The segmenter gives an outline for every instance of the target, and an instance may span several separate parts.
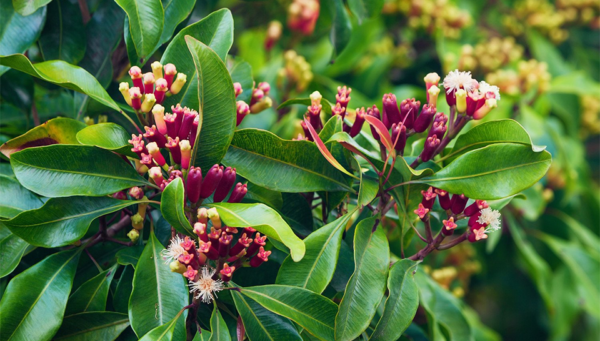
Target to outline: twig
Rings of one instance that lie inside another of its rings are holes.
[[[89,22],[91,18],[89,10],[87,4],[86,0],[78,0],[80,10],[82,15],[83,23],[84,25],[88,23]]]
[[[438,250],[446,250],[451,248],[459,244],[467,239],[468,235],[468,231],[467,231],[457,238],[456,238],[449,242],[438,246],[437,249]]]
[[[88,256],[97,268],[99,272],[103,272],[103,270],[102,268],[97,262],[91,254],[88,249],[89,248],[85,248],[85,252],[86,252]]]

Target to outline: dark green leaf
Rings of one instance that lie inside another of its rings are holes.
[[[164,325],[171,320],[188,304],[189,293],[183,276],[178,273],[171,272],[168,264],[163,260],[161,253],[164,248],[156,238],[152,232],[146,246],[138,262],[133,279],[133,288],[129,302],[129,315],[132,328],[140,338],[156,327]],[[175,336],[184,333],[183,319],[176,325]]]
[[[281,193],[283,199],[283,203],[280,212],[282,216],[295,232],[301,236],[306,236],[312,233],[314,224],[311,207],[305,197],[297,193]]]
[[[383,227],[378,227],[380,221],[374,217],[362,221],[357,225],[354,237],[354,248],[355,270],[349,281],[339,307],[339,311],[336,317],[335,330],[336,340],[352,340],[358,337],[369,325],[384,294],[389,267],[389,245]]]
[[[87,127],[78,132],[76,137],[80,144],[95,146],[105,149],[116,151],[122,154],[128,154],[131,156],[135,156],[131,150],[131,146],[128,141],[130,140],[131,136],[122,126],[112,123],[103,123],[99,124],[95,124]]]
[[[12,218],[22,212],[28,210],[32,210],[40,207],[43,205],[43,201],[35,195],[23,187],[14,179],[0,175],[0,218]]]
[[[537,152],[532,151],[530,146],[506,143],[498,143],[466,153],[457,158],[445,168],[431,176],[414,181],[414,183],[425,183],[445,190],[451,193],[461,193],[471,198],[484,199],[498,199],[513,195],[531,186],[544,176],[551,164],[551,155],[547,151]]]
[[[200,119],[198,130],[199,135],[195,143],[192,158],[192,163],[206,171],[215,164],[220,163],[230,144],[236,124],[236,104],[233,83],[223,62],[216,53],[208,46],[190,36],[186,36],[185,40],[197,71],[192,75],[196,78],[196,82],[188,81],[190,83],[195,83],[195,87],[191,85],[187,88],[182,100],[187,105],[193,108],[198,108]]]
[[[16,276],[10,282],[0,302],[0,324],[2,328],[1,340],[32,340],[41,341],[50,340],[58,330],[63,320],[63,316],[75,273],[81,249],[73,249],[66,251],[60,252],[50,256]]]
[[[183,182],[179,177],[167,185],[161,196],[161,211],[164,219],[180,233],[193,236],[193,229],[188,220],[184,211],[185,199],[185,190]]]
[[[109,213],[115,212],[141,201],[120,200],[109,197],[69,197],[67,198],[53,198],[47,201],[41,208],[23,212],[12,219],[4,222],[12,232],[32,245],[44,247],[57,247],[71,244],[84,236],[93,220]]]
[[[27,17],[35,12],[39,9],[47,5],[52,0],[12,0],[12,4],[17,13],[25,17]]]
[[[0,151],[6,156],[10,158],[11,154],[26,148],[55,144],[79,144],[75,136],[78,132],[86,127],[85,123],[72,119],[59,117],[48,121],[28,131],[28,132],[5,143],[0,147]]]
[[[352,25],[346,9],[342,0],[327,0],[328,6],[333,7],[330,11],[332,14],[332,18],[333,26],[330,33],[330,39],[334,49],[334,58],[344,50],[350,39],[352,32]]]
[[[386,300],[383,314],[369,340],[397,340],[411,323],[416,313],[418,306],[418,289],[414,279],[413,271],[414,273],[418,263],[407,259],[404,259],[395,263],[390,270],[387,287],[390,294]]]
[[[122,265],[131,265],[135,268],[144,248],[143,245],[136,245],[134,246],[125,248],[117,252],[116,256],[117,258],[117,262]]]
[[[132,289],[132,285],[134,273],[134,267],[126,266],[121,274],[113,296],[113,305],[116,311],[127,314],[128,310],[128,304]]]
[[[140,341],[169,341],[173,340],[174,332],[180,318],[182,312],[179,312],[174,318],[165,324],[157,327],[153,329],[141,338]]]
[[[77,3],[66,0],[56,0],[49,3],[47,7],[47,20],[39,40],[40,50],[44,60],[63,60],[72,64],[77,64],[84,56],[86,46],[85,41],[86,37],[81,12]]]
[[[82,284],[69,298],[66,310],[64,315],[72,315],[78,313],[96,311],[104,311],[106,308],[106,303],[108,296],[110,285],[116,271],[118,265],[116,265],[99,274],[95,277]]]
[[[14,54],[0,58],[0,64],[6,66],[13,68],[33,76],[66,88],[83,93],[89,96],[104,105],[117,111],[121,111],[119,107],[112,99],[94,77],[85,70],[81,68],[59,60],[45,62],[33,64],[22,54]]]
[[[258,340],[279,340],[300,341],[302,339],[291,322],[287,319],[271,312],[260,305],[253,300],[242,295],[236,291],[232,291],[232,295],[237,309],[242,319],[248,337],[251,341]]]
[[[0,22],[0,55],[8,55],[16,53],[23,53],[37,40],[44,25],[46,17],[46,8],[42,5],[37,7],[33,6],[31,12],[27,13],[29,9],[25,8],[26,0],[14,0],[15,6],[11,0],[0,0],[0,13],[2,13],[2,19]],[[0,66],[0,75],[4,74],[9,68],[5,66]],[[42,0],[47,3],[51,0]]]
[[[146,60],[150,55],[154,49],[159,43],[163,29],[164,17],[164,13],[162,4],[160,0],[115,0],[118,5],[126,12],[129,20],[129,27],[124,28],[130,32],[137,53],[142,59]]]
[[[322,340],[334,340],[334,331],[335,315],[337,311],[337,305],[327,298],[306,289],[296,287],[279,285],[268,285],[261,286],[242,288],[241,293],[251,298],[267,309],[277,314],[288,318],[295,322],[305,329],[311,334]]]
[[[117,155],[107,150],[90,146],[52,145],[43,147],[26,149],[11,155],[11,162],[17,178],[23,186],[41,195],[49,197],[63,197],[77,195],[100,196],[114,193],[120,190],[136,186],[142,186],[149,183],[139,175],[136,170]]]
[[[62,341],[98,341],[115,340],[129,325],[129,320],[127,314],[112,312],[84,312],[65,317],[62,325],[53,340]]]
[[[0,258],[2,261],[0,264],[0,278],[7,276],[16,268],[28,248],[29,244],[22,239],[15,235],[0,221]]]
[[[156,48],[170,40],[174,33],[178,25],[186,19],[192,11],[197,0],[162,0],[162,3],[164,11],[164,25],[158,45]]]
[[[244,201],[263,203],[273,208],[278,210],[282,209],[283,205],[283,200],[282,193],[275,191],[269,190],[251,183],[247,183],[247,188],[248,192],[244,198]]]
[[[282,243],[290,249],[291,257],[296,262],[303,258],[306,249],[303,241],[298,238],[287,224],[276,211],[265,205],[261,204],[216,203],[208,205],[216,208],[224,224],[233,227],[246,227],[250,226],[272,239]]]
[[[289,255],[283,262],[279,270],[276,282],[277,284],[295,286],[307,289],[315,292],[319,294],[323,292],[331,280],[333,276],[337,263],[343,233],[351,217],[354,212],[350,212],[312,233],[304,240],[306,247],[306,253],[303,259],[298,262],[293,262]]]
[[[228,70],[231,76],[233,82],[237,82],[241,84],[243,91],[241,94],[236,97],[236,100],[241,100],[250,103],[251,96],[253,91],[254,81],[252,73],[252,69],[249,63],[243,61],[238,58],[231,63],[231,65],[228,64]]]
[[[316,145],[308,141],[286,141],[269,132],[255,129],[243,129],[235,132],[234,138],[222,163],[237,169],[237,173],[260,186],[278,191],[289,192],[334,191],[353,191],[349,185],[346,176],[331,165],[321,155]]]
[[[375,16],[381,13],[384,4],[384,0],[348,0],[348,4],[351,11],[358,19],[360,23],[367,18]]]
[[[231,337],[227,326],[216,304],[214,304],[213,313],[210,320],[211,334],[209,341],[231,341]]]

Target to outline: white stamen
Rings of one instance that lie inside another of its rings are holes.
[[[453,90],[456,91],[460,89],[464,89],[467,93],[468,92],[474,89],[477,82],[476,80],[472,79],[470,72],[466,71],[460,71],[456,70],[450,72],[444,79],[443,84],[447,92],[447,93],[451,93]]]
[[[490,208],[486,208],[480,211],[481,214],[477,221],[480,224],[485,224],[489,226],[486,230],[491,230],[495,231],[500,229],[501,227],[500,217],[501,215],[499,211]]]
[[[479,82],[479,91],[485,95],[489,92],[493,93],[496,100],[500,100],[500,98],[499,87],[492,85],[491,85],[484,81]]]
[[[191,282],[190,287],[190,292],[194,294],[196,299],[201,299],[201,301],[208,304],[215,299],[217,292],[223,290],[223,283],[220,279],[214,280],[212,278],[216,271],[216,269],[209,270],[205,265],[202,269],[201,275],[198,281]]]
[[[173,239],[172,239],[167,249],[163,250],[161,253],[166,264],[167,264],[174,260],[178,260],[179,256],[181,256],[185,250],[184,249],[181,245],[184,241],[181,237],[177,236]]]

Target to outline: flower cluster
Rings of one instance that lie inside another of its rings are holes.
[[[170,264],[171,270],[182,274],[190,283],[191,292],[199,299],[206,303],[210,303],[215,297],[217,292],[222,290],[224,283],[229,282],[235,270],[243,266],[258,267],[269,259],[271,252],[264,249],[267,237],[263,236],[251,227],[242,228],[228,227],[223,224],[216,209],[200,208],[197,213],[197,221],[194,225],[195,238],[177,236],[173,238],[167,249],[163,251],[163,257],[166,263]],[[254,234],[254,238],[249,237]]]
[[[551,76],[548,70],[548,65],[544,62],[539,62],[533,59],[528,61],[520,61],[517,66],[517,71],[510,69],[502,69],[488,74],[486,78],[488,82],[496,84],[502,92],[512,95],[526,93],[533,89],[537,89],[537,93],[545,93],[550,87]]]
[[[320,4],[318,0],[293,0],[288,9],[288,19],[287,23],[289,28],[292,30],[307,36],[312,34],[315,28],[317,20],[319,16],[320,8]]]
[[[266,82],[260,82],[257,87],[253,88],[250,100],[250,104],[240,100],[238,100],[236,104],[237,118],[237,124],[238,126],[249,113],[256,114],[271,107],[272,105],[272,99],[268,95],[270,91],[270,85]],[[234,89],[236,98],[244,91],[241,84],[236,82],[234,85]]]
[[[448,0],[393,0],[386,3],[383,9],[384,13],[390,13],[402,12],[408,19],[408,25],[412,28],[421,28],[426,30],[429,34],[433,34],[438,31],[444,34],[446,37],[457,38],[460,34],[461,29],[470,25],[472,20],[468,12],[459,8]]]
[[[285,51],[284,58],[284,67],[278,71],[277,84],[278,88],[289,90],[295,87],[296,92],[303,92],[313,79],[313,74],[310,66],[303,56],[298,55],[294,50]]]
[[[460,69],[477,70],[481,74],[486,74],[490,72],[495,71],[503,67],[515,62],[520,59],[523,53],[523,47],[515,43],[514,37],[499,38],[495,37],[473,46],[469,45],[463,45],[458,60],[458,66]],[[456,63],[454,54],[450,53],[444,56],[444,60],[445,64],[452,64]]]
[[[451,194],[441,189],[431,187],[421,192],[423,197],[422,201],[414,212],[422,221],[428,221],[432,209],[437,198],[440,207],[447,212],[447,219],[442,220],[443,225],[441,233],[446,236],[452,235],[457,227],[456,221],[469,218],[468,223],[469,228],[468,233],[468,240],[473,243],[487,238],[487,232],[501,229],[500,220],[500,213],[490,208],[486,201],[482,200],[476,200],[471,204],[467,206],[469,198],[462,194]]]

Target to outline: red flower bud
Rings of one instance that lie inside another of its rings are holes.
[[[425,104],[420,114],[415,121],[413,128],[416,132],[420,133],[425,131],[430,125],[434,117],[436,112],[436,108],[427,104]]]
[[[431,136],[427,138],[427,139],[425,143],[424,149],[421,154],[420,157],[423,162],[427,162],[428,161],[432,158],[435,151],[440,144],[441,143],[440,139],[438,139],[436,135]]]
[[[213,227],[211,227],[211,231],[208,235],[209,238],[213,246],[214,246],[218,247],[219,243],[219,239],[221,235],[221,231],[220,229],[216,229],[213,225]]]
[[[172,138],[178,137],[177,136],[178,130],[176,130],[177,128],[177,122],[176,124],[177,118],[177,114],[170,114],[168,113],[164,115],[164,119],[167,129],[167,135]]]
[[[236,105],[237,107],[237,121],[236,125],[237,125],[241,124],[242,120],[250,113],[250,108],[248,104],[243,101],[237,101]]]
[[[438,122],[434,122],[428,133],[428,137],[434,136],[434,135],[441,139],[444,135],[447,130],[446,122],[442,121],[436,121]]]
[[[380,112],[376,105],[371,106],[373,107],[367,109],[367,115],[377,118],[379,120],[381,119],[380,114]],[[378,133],[375,128],[371,125],[369,125],[372,133],[372,135],[378,142],[380,139],[380,137]]]
[[[443,225],[442,230],[441,230],[444,235],[448,236],[452,234],[454,234],[453,233],[457,226],[454,222],[454,217],[451,217],[447,220],[443,220]]]
[[[257,255],[251,258],[250,263],[251,267],[257,267],[261,265],[264,262],[268,261],[268,257],[271,253],[271,251],[265,251],[263,247],[261,246]]]
[[[438,195],[433,191],[433,187],[429,187],[427,191],[420,191],[423,196],[422,203],[424,207],[430,209],[432,208],[434,203],[435,203],[435,199]]]
[[[467,104],[466,113],[467,116],[473,116],[475,112],[485,104],[486,98],[485,94],[481,93],[477,90],[473,91],[471,91],[467,93],[466,104]]]
[[[121,200],[126,200],[127,198],[126,194],[122,191],[118,191],[120,192],[115,192],[112,196],[113,198]]]
[[[254,239],[252,244],[248,247],[246,256],[250,257],[260,248],[267,244],[266,243],[267,236],[260,236],[260,233],[257,232]]]
[[[343,120],[345,117],[346,112],[346,108],[343,107],[339,104],[341,103],[335,103],[337,104],[333,107],[332,108],[332,115],[335,116],[341,116]]]
[[[322,124],[320,115],[322,107],[322,106],[323,105],[320,104],[316,105],[312,105],[308,107],[308,116],[311,124],[315,130],[318,130],[322,128]]]
[[[254,88],[251,97],[250,106],[251,106],[256,103],[261,101],[265,96],[264,92],[260,89],[256,88]]]
[[[365,113],[364,107],[356,110],[356,115],[355,120],[349,133],[351,137],[354,137],[359,134],[361,130],[365,120],[366,111]]]
[[[235,97],[237,98],[242,92],[243,94],[243,89],[241,83],[237,82],[235,82],[234,84],[233,82]]]
[[[175,137],[175,139],[169,137],[167,138],[167,142],[165,145],[169,150],[173,159],[173,161],[177,164],[181,164],[181,153],[179,143],[179,137]]]
[[[479,219],[482,213],[478,212],[476,214],[471,216],[468,221],[468,225],[471,230],[478,230],[478,229],[487,227],[487,225],[486,224],[482,224],[478,222]]]
[[[481,210],[489,207],[489,206],[485,200],[476,200],[473,204],[469,205],[464,211],[465,215],[470,217],[477,213]]]
[[[140,68],[136,66],[132,66],[129,71],[129,75],[131,76],[133,82],[133,86],[136,87],[141,91],[143,88],[142,72]]]
[[[191,203],[195,203],[199,201],[202,181],[202,173],[200,167],[192,167],[189,171],[187,176],[186,189],[187,198]]]
[[[422,203],[419,203],[418,209],[414,210],[414,213],[418,215],[421,220],[424,220],[426,216],[429,212],[430,211],[427,207],[426,209]]]
[[[208,234],[206,230],[206,224],[199,222],[198,222],[194,224],[194,228],[193,231],[198,237],[202,242],[209,242],[209,239]],[[200,252],[204,252],[206,251],[202,251]],[[202,243],[199,244],[202,245]]]
[[[155,85],[155,89],[154,94],[156,101],[156,103],[161,104],[164,100],[167,89],[168,91],[168,86],[167,82],[164,78],[160,78],[156,80]]]
[[[230,191],[235,182],[236,176],[236,168],[227,167],[224,172],[223,176],[216,189],[213,198],[213,202],[219,202],[223,201]]]
[[[139,87],[133,87],[128,90],[132,104],[131,103],[132,108],[136,110],[140,110],[141,109],[142,97],[141,91]]]
[[[219,239],[219,256],[221,257],[225,257],[229,254],[230,244],[233,237],[232,235],[228,235],[226,232],[222,232],[222,234],[220,238]]]
[[[223,266],[223,268],[220,272],[221,276],[221,280],[224,282],[228,282],[230,281],[234,271],[235,271],[236,267],[235,266],[231,266],[231,268],[226,262]]]
[[[171,111],[172,109],[173,114],[177,114],[175,121],[175,135],[171,137],[173,137],[178,136],[186,110],[186,108],[188,112],[190,110],[186,107],[182,108],[180,104],[175,105],[177,106],[171,106]]]
[[[391,94],[385,94],[382,101],[383,103],[383,123],[389,130],[393,124],[401,122],[400,111],[397,104],[396,95],[389,93]]]
[[[168,89],[169,88],[170,88],[173,82],[175,75],[177,72],[176,68],[173,64],[169,63],[164,66],[164,73],[165,73],[164,77],[167,82]]]
[[[440,205],[442,209],[447,210],[451,208],[452,204],[452,202],[450,194],[446,191],[439,189],[435,189],[435,193],[437,194],[439,201]]]
[[[192,124],[192,127],[190,131],[190,145],[193,147],[198,134],[199,118],[201,116],[197,115],[194,120]]]
[[[204,199],[212,195],[215,190],[219,184],[223,176],[223,167],[215,164],[207,173],[203,181],[200,194],[200,198]]]
[[[401,102],[400,109],[400,122],[404,122],[404,125],[408,128],[406,129],[410,129],[414,126],[415,118],[419,112],[420,106],[420,101],[416,101],[413,97],[412,99],[406,99]]]
[[[242,201],[247,192],[247,185],[245,184],[238,183],[230,196],[228,200],[229,203],[238,203]]]
[[[348,88],[345,86],[341,87],[338,87],[338,92],[336,95],[336,103],[339,103],[342,108],[347,109],[348,104],[351,99],[350,94],[352,90],[351,88]]]
[[[451,209],[454,214],[460,214],[465,208],[468,198],[462,194],[459,195],[455,194],[452,198],[452,204]]]
[[[471,231],[468,237],[469,242],[473,243],[478,241],[487,239],[489,237],[488,236],[485,232],[485,227],[481,227],[477,229],[471,229]]]
[[[393,124],[392,127],[392,132],[391,139],[392,137],[392,142],[395,143],[394,147],[396,151],[398,151],[402,156],[403,154],[406,143],[407,138],[406,131],[406,127],[401,123],[399,124]]]
[[[251,242],[252,244],[253,239],[249,238],[247,238],[247,234],[243,233],[241,237],[239,238],[237,242],[231,249],[229,253],[230,256],[234,256],[237,255],[250,245]]]
[[[310,141],[314,141],[311,134],[305,121],[304,120],[300,123],[304,133],[305,137]]]
[[[149,140],[149,141],[154,142],[158,145],[159,148],[164,148],[167,141],[166,137],[164,136],[157,130],[155,125],[151,126],[153,127],[149,127],[145,126],[144,128],[146,132],[143,136]]]
[[[130,188],[129,192],[128,192],[130,196],[136,200],[140,200],[143,198],[144,194],[143,190],[139,187],[133,187],[131,188]]]
[[[155,80],[153,73],[149,72],[150,73],[146,73],[143,75],[144,93],[147,94],[152,94],[154,90],[154,86]]]
[[[260,82],[258,85],[258,89],[262,90],[265,96],[267,96],[270,90],[270,84],[267,82]]]
[[[194,119],[198,116],[198,115],[197,111],[185,108],[184,112],[183,117],[182,123],[179,130],[178,136],[180,140],[187,140],[188,137],[193,124]]]

